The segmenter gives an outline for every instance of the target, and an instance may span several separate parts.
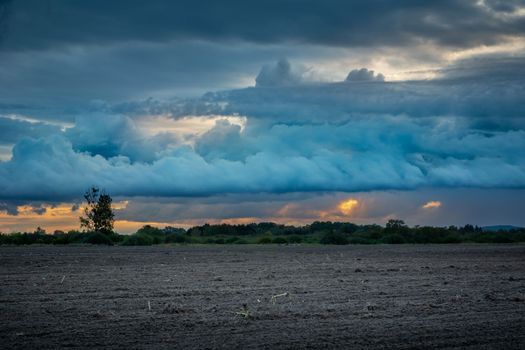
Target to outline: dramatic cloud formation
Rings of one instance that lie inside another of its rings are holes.
[[[440,191],[500,191],[511,201],[525,186],[525,2],[521,1],[372,1],[368,2],[328,1],[282,1],[248,2],[236,0],[221,2],[159,1],[152,4],[139,1],[13,1],[0,1],[0,213],[10,217],[19,212],[34,221],[50,212],[53,205],[75,205],[86,188],[96,184],[122,200],[141,198],[119,213],[122,222],[144,221],[175,222],[268,219],[297,222],[320,218],[334,220],[383,220],[398,215],[431,222],[443,222],[460,199],[451,192],[446,199],[438,196]],[[394,200],[382,200],[392,191],[406,195],[406,203],[393,210]],[[191,203],[191,210],[182,209],[190,200],[211,201],[222,199],[210,204]],[[160,215],[139,205],[151,200]],[[169,206],[172,199],[184,204]]]
[[[292,69],[286,61],[280,61],[275,67],[263,69],[260,75],[275,74],[278,82],[272,86],[207,94],[202,99],[167,103],[164,110],[177,118],[188,116],[192,109],[203,118],[217,114],[246,115],[246,125],[233,124],[227,119],[217,119],[213,127],[204,133],[189,135],[184,139],[169,132],[148,135],[136,126],[145,117],[93,113],[77,117],[74,127],[46,137],[44,129],[40,138],[25,138],[15,144],[11,161],[0,163],[0,195],[5,199],[69,200],[78,196],[84,188],[96,184],[119,196],[206,196],[227,193],[342,191],[366,191],[386,189],[413,189],[430,186],[449,187],[506,187],[519,188],[525,186],[525,136],[522,101],[525,97],[521,76],[505,77],[505,85],[497,83],[497,78],[487,73],[467,80],[449,79],[425,82],[349,84],[344,83],[284,84]]]
[[[244,3],[238,0],[220,2],[162,1],[152,4],[136,1],[73,1],[3,1],[0,10],[0,82],[0,113],[18,113],[48,120],[66,120],[72,123],[78,114],[89,111],[93,100],[105,100],[112,104],[151,97],[166,98],[174,95],[187,97],[213,91],[253,85],[258,68],[280,57],[287,57],[307,67],[319,67],[320,75],[330,80],[344,80],[350,69],[364,67],[381,72],[389,81],[405,80],[409,77],[433,77],[434,71],[459,58],[470,57],[480,53],[504,53],[509,57],[525,50],[524,28],[525,18],[523,1],[506,1],[504,5],[494,1],[447,1],[433,2],[409,1],[373,1],[365,3],[342,1],[303,1],[299,7],[294,0]],[[298,77],[290,74],[292,83]]]
[[[274,122],[263,124],[249,118],[244,128],[225,120],[218,120],[212,130],[194,137],[192,146],[187,144],[177,145],[173,138],[156,135],[148,138],[135,133],[132,119],[121,117],[114,120],[118,128],[112,129],[112,120],[95,118],[89,123],[82,123],[64,133],[38,139],[23,139],[14,146],[12,160],[0,164],[0,193],[3,198],[21,198],[45,200],[76,198],[83,189],[95,183],[116,195],[129,196],[147,195],[160,196],[205,196],[214,194],[247,192],[350,191],[389,189],[412,189],[429,186],[462,187],[525,187],[525,130],[489,131],[472,128],[471,123],[453,117],[417,118],[405,116],[374,115],[352,117],[344,121],[330,122],[306,122],[295,124]]]

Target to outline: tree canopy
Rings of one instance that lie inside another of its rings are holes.
[[[96,187],[92,187],[85,192],[84,197],[87,203],[84,209],[84,216],[79,218],[81,227],[90,232],[100,232],[105,234],[109,234],[113,233],[114,217],[115,216],[111,206],[112,200],[109,194],[102,192]]]

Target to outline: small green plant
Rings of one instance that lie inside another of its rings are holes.
[[[247,306],[247,304],[243,304],[243,307],[238,311],[234,312],[235,315],[241,316],[245,318],[247,318],[251,317],[251,314]]]

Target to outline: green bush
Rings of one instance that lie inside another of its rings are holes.
[[[515,241],[508,235],[507,235],[500,233],[494,233],[491,238],[491,242],[496,243],[512,243]]]
[[[300,243],[304,240],[303,239],[301,236],[297,235],[293,235],[289,237],[288,238],[288,242],[293,244]]]
[[[275,237],[272,241],[272,243],[277,244],[287,244],[288,242],[285,238],[281,237]]]
[[[349,241],[346,236],[345,234],[337,232],[330,232],[326,233],[321,237],[320,242],[322,244],[327,244],[344,245],[349,243]]]
[[[191,241],[190,237],[180,234],[171,234],[166,236],[165,241],[167,243],[187,243]]]
[[[153,238],[146,234],[134,234],[129,236],[128,236],[123,240],[122,245],[129,246],[148,246],[153,244]]]
[[[452,233],[443,237],[440,243],[459,243],[461,242],[461,238],[456,234],[452,234]]]
[[[397,234],[391,234],[384,236],[381,240],[382,243],[391,244],[400,244],[405,243],[405,240],[401,235]]]
[[[349,243],[352,244],[376,244],[377,242],[376,240],[362,237],[352,237],[349,239]]]
[[[107,235],[100,232],[94,232],[87,234],[84,238],[83,243],[93,244],[102,245],[112,245],[113,241]]]
[[[267,236],[263,236],[265,237],[261,237],[257,239],[257,243],[260,244],[268,244],[272,243],[272,238]]]
[[[149,236],[152,240],[152,244],[160,244],[165,242],[165,238],[166,238],[164,233],[161,229],[154,227],[150,225],[145,225],[136,232],[137,235],[145,235]]]
[[[234,236],[234,237],[227,238],[225,241],[226,244],[233,244],[237,243],[238,240],[239,242],[239,237]]]

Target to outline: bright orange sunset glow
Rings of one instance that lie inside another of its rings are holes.
[[[350,198],[338,204],[338,210],[345,215],[352,215],[359,204],[359,201],[356,199]]]

